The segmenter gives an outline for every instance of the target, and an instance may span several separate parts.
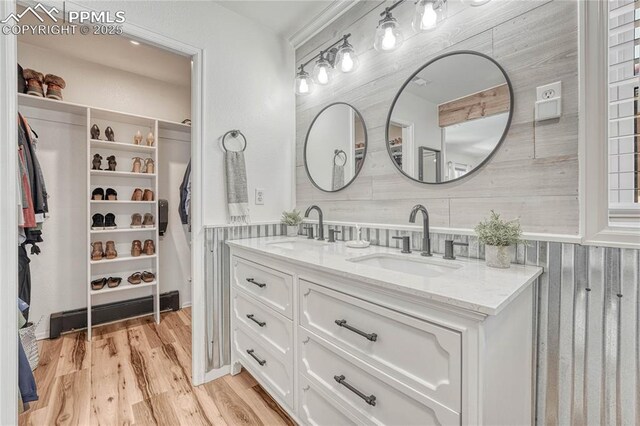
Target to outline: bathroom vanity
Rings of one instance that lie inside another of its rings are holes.
[[[445,260],[438,256],[424,257],[418,253],[402,254],[396,249],[372,246],[366,249],[349,249],[342,242],[334,243],[298,238],[273,237],[236,240],[227,242],[231,249],[231,343],[232,374],[238,374],[242,366],[248,370],[271,396],[300,424],[334,425],[351,424],[423,425],[440,424],[526,424],[532,423],[534,288],[542,268],[517,265],[505,270],[491,269],[478,260]]]

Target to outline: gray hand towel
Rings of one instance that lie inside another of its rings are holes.
[[[336,191],[344,187],[344,165],[336,164],[334,163],[333,167],[332,180],[332,190]]]
[[[227,196],[228,206],[231,223],[244,223],[248,224],[250,220],[249,213],[249,209],[246,170],[244,157],[244,153],[236,151],[226,151],[225,156],[226,179],[227,187]]]

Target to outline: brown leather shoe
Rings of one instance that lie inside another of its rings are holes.
[[[102,242],[95,242],[91,244],[92,249],[91,256],[91,260],[95,261],[103,259],[104,255],[103,247]]]
[[[146,173],[149,174],[154,174],[155,170],[155,164],[153,159],[151,158],[147,158],[145,159],[144,168]]]
[[[97,290],[101,290],[105,285],[107,283],[107,279],[105,278],[101,278],[99,279],[98,279],[91,281],[91,289],[95,291]]]
[[[153,191],[149,189],[145,189],[144,191],[143,198],[144,201],[154,201],[154,193]]]
[[[122,278],[120,277],[110,277],[106,280],[108,288],[114,288],[119,286],[122,280]]]
[[[131,284],[134,285],[140,284],[142,281],[142,276],[140,272],[136,272],[128,277],[127,281]]]
[[[132,159],[133,161],[132,166],[132,170],[130,170],[134,173],[141,173],[142,171],[142,161],[143,161],[141,157],[133,157]]]
[[[155,225],[154,217],[153,214],[149,213],[146,213],[144,216],[144,220],[142,223],[142,227],[145,228],[153,228]]]
[[[144,248],[143,250],[145,255],[151,255],[155,254],[155,245],[153,241],[154,240],[146,239],[144,243]]]
[[[133,213],[131,217],[131,223],[130,227],[133,228],[142,228],[143,226],[142,221],[142,217],[140,213]],[[145,221],[146,219],[146,214],[145,216]]]
[[[146,283],[153,282],[155,279],[155,274],[152,273],[147,271],[143,271],[141,276],[143,281]]]
[[[138,188],[134,189],[131,199],[131,201],[143,201],[143,193],[142,189]]]
[[[131,251],[131,255],[134,257],[139,257],[142,253],[142,242],[139,240],[134,240],[132,243]]]
[[[115,242],[113,241],[107,241],[106,243],[105,254],[107,259],[115,259],[117,256],[117,252],[115,246]]]

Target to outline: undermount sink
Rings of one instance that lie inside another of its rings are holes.
[[[291,250],[296,250],[315,247],[320,247],[327,246],[329,243],[322,241],[313,240],[305,239],[292,239],[288,240],[284,240],[267,243],[267,245],[279,248]]]
[[[386,254],[373,254],[369,255],[347,259],[348,261],[388,270],[426,277],[437,277],[455,271],[463,266],[451,261],[425,257],[421,257]]]

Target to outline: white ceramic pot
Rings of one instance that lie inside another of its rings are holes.
[[[293,226],[287,225],[286,228],[287,228],[286,233],[288,237],[294,237],[298,235],[298,231],[299,227],[296,225],[291,225]]]
[[[510,246],[497,246],[485,245],[485,260],[487,265],[491,267],[498,268],[510,268],[511,259]]]

